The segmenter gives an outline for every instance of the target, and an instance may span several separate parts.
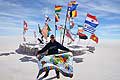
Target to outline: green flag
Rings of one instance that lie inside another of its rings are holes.
[[[48,31],[51,31],[49,24],[48,26]]]

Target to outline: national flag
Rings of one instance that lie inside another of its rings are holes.
[[[76,34],[78,34],[80,39],[84,39],[84,40],[88,39],[88,36],[85,34],[79,32]]]
[[[70,11],[70,17],[77,17],[77,11],[75,9],[74,11]]]
[[[83,28],[85,26],[81,25],[79,25],[77,26]]]
[[[77,2],[75,1],[71,1],[68,3],[68,7],[73,7],[71,6],[77,4]]]
[[[55,12],[60,12],[62,10],[62,6],[58,5],[59,6],[55,5]]]
[[[60,18],[58,13],[55,13],[55,22],[59,22],[59,20]]]
[[[97,43],[98,43],[98,37],[94,34],[92,34],[90,38],[91,39]]]
[[[61,24],[59,27],[58,25],[58,30],[62,30],[63,26]]]
[[[39,23],[38,26],[39,32],[42,36],[42,33]]]
[[[48,27],[48,31],[51,31],[50,27],[51,26],[47,25]]]
[[[84,32],[83,27],[82,25],[78,25],[78,33],[80,33]]]
[[[48,27],[49,26],[45,25],[42,30],[43,37],[46,39],[47,39],[48,33]]]
[[[70,21],[70,28],[71,30],[74,26],[75,25],[73,21]]]
[[[45,15],[45,22],[48,22],[52,20],[48,17],[50,16]]]
[[[96,28],[98,26],[98,22],[96,16],[94,16],[88,13],[86,18],[85,23],[86,24],[92,27]]]
[[[71,1],[68,5],[68,16],[73,17],[77,17],[77,13],[76,9],[78,5],[76,2],[77,1]]]
[[[88,32],[92,34],[96,31],[95,28],[90,26],[86,24],[84,24],[83,30]]]
[[[70,30],[66,30],[66,36],[72,40],[73,42],[74,40],[71,35],[69,31]]]
[[[26,21],[24,21],[24,31],[25,33],[28,29],[28,25]]]
[[[48,38],[50,34],[50,32],[51,30],[49,24],[48,26]]]
[[[73,5],[69,7],[68,5],[68,10],[71,11],[77,10],[76,9],[78,5],[79,4],[71,4]]]
[[[47,26],[47,37],[49,37],[50,33],[51,30],[49,25],[46,23],[45,22],[45,26]]]

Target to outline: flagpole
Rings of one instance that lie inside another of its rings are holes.
[[[56,26],[57,26],[55,21],[55,39],[56,37]]]
[[[24,22],[26,21],[23,21],[23,42],[26,42],[25,33],[24,26]]]
[[[55,20],[55,39],[56,37],[56,18]],[[54,15],[55,16],[56,15],[56,11]],[[55,6],[56,6],[56,5],[55,4]],[[54,8],[55,8],[55,7],[54,6]]]
[[[67,9],[65,22],[65,25],[63,35],[62,44],[63,46],[64,41],[65,33],[67,20],[68,12],[68,7]]]

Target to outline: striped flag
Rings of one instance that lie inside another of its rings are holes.
[[[74,11],[70,11],[70,17],[77,17],[77,11],[75,9]]]
[[[77,1],[71,1],[68,5],[68,16],[73,17],[77,17],[77,13],[76,9],[78,5],[76,2]]]
[[[62,10],[62,6],[58,5],[59,6],[55,5],[55,12],[60,12]]]
[[[55,13],[55,22],[59,22],[59,20],[60,18],[58,13]]]
[[[86,31],[92,34],[95,32],[95,28],[98,26],[98,22],[96,16],[94,16],[88,13],[84,24],[84,29],[83,27],[84,31]]]
[[[96,31],[94,28],[85,24],[83,30],[88,32],[92,34]]]
[[[98,26],[98,22],[96,16],[94,16],[88,13],[86,18],[85,23],[86,24],[92,27],[96,28]]]
[[[78,33],[80,33],[84,32],[83,27],[82,25],[78,25]]]

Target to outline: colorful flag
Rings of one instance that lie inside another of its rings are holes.
[[[77,13],[76,9],[78,5],[76,2],[77,1],[71,1],[68,5],[68,16],[73,17],[77,17]]]
[[[84,24],[84,26],[83,30],[88,32],[92,34],[96,31],[95,28],[90,26],[86,24]]]
[[[51,31],[50,27],[51,26],[47,25],[48,27],[48,31]]]
[[[71,11],[77,10],[76,9],[78,5],[79,4],[72,4],[72,6],[68,6],[68,10]]]
[[[26,21],[24,21],[24,31],[25,33],[28,29],[28,25]]]
[[[61,24],[59,27],[58,25],[58,30],[62,30],[63,26]]]
[[[84,31],[86,31],[92,34],[95,32],[95,28],[98,26],[98,22],[96,16],[94,16],[88,13],[84,24]]]
[[[47,37],[49,37],[50,33],[51,30],[49,25],[47,25],[48,27],[48,33]]]
[[[88,39],[88,36],[85,34],[78,32],[77,34],[79,35],[79,39],[84,39],[84,40]]]
[[[98,22],[96,16],[94,16],[88,13],[86,18],[85,23],[86,24],[92,27],[96,28],[98,26]]]
[[[71,30],[74,26],[75,25],[73,21],[70,21],[70,28]]]
[[[37,78],[44,72],[51,70],[55,69],[53,70],[60,70],[58,71],[64,75],[64,76],[72,78],[73,76],[73,57],[72,53],[68,52],[69,53],[64,53],[53,55],[45,56],[41,57],[40,61],[38,61],[39,72]]]
[[[62,10],[62,6],[58,5],[59,6],[55,6],[55,12],[60,12]]]
[[[78,33],[80,33],[84,32],[83,27],[82,25],[78,25]]]
[[[83,28],[85,26],[79,25],[77,26]]]
[[[69,31],[70,30],[66,30],[66,36],[72,40],[73,42],[74,40],[71,35]]]
[[[58,13],[55,13],[55,22],[59,22],[59,20],[60,18]]]
[[[47,39],[48,35],[48,27],[49,26],[45,25],[42,30],[42,34],[45,39]]]
[[[97,43],[98,43],[98,37],[94,34],[92,34],[90,38],[91,39]]]
[[[77,17],[77,11],[75,10],[73,11],[69,11],[68,14],[70,17]]]

